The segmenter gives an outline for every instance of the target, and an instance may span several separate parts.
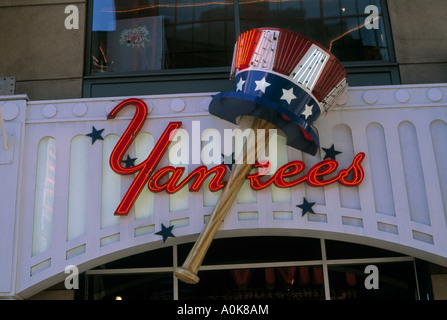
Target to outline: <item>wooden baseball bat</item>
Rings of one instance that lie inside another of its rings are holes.
[[[255,156],[268,144],[269,138],[269,130],[276,127],[263,119],[255,118],[252,127],[253,131],[246,142],[247,151],[242,153],[237,162],[233,165],[231,174],[217,202],[209,219],[190,252],[182,267],[176,268],[175,276],[184,282],[193,284],[198,283],[199,279],[197,275],[198,271],[207,252],[213,240],[215,235],[218,230],[247,176],[252,168],[253,164],[248,163],[247,159],[255,159]],[[266,131],[264,143],[256,143],[256,135],[257,129],[263,129]]]

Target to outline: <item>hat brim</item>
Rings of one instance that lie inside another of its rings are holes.
[[[238,117],[245,116],[251,116],[263,119],[273,124],[286,135],[286,144],[289,146],[309,154],[314,155],[318,152],[319,140],[317,135],[308,123],[303,119],[298,118],[292,114],[287,120],[287,112],[277,104],[271,101],[258,96],[255,96],[241,92],[232,92],[222,92],[213,97],[209,107],[209,112],[213,115],[237,125]]]

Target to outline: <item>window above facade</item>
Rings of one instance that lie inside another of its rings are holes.
[[[228,66],[231,62],[235,37],[234,12],[233,0],[228,0],[216,3],[197,0],[160,1],[96,0],[93,6],[92,39],[92,59],[91,72],[128,72],[173,69]]]
[[[156,89],[160,82],[169,80],[174,87],[173,92],[193,92],[202,86],[197,82],[212,80],[204,85],[208,91],[221,91],[223,82],[227,77],[231,65],[235,42],[239,34],[256,27],[268,27],[281,28],[302,34],[323,45],[343,62],[351,75],[350,85],[385,84],[398,83],[395,76],[387,74],[394,61],[387,11],[383,0],[226,0],[216,1],[194,0],[94,0],[89,4],[90,15],[86,67],[87,96],[96,96],[94,85],[99,95],[107,95],[107,84],[97,79],[114,79],[112,92],[117,90],[118,77],[153,77],[137,80],[142,89],[142,82],[151,82],[152,93],[142,90],[141,94],[170,93],[164,89]],[[163,79],[167,75],[181,75],[181,81],[177,78]],[[134,88],[129,94],[141,93]],[[190,89],[187,80],[193,80]],[[365,73],[369,73],[366,78],[362,78]],[[127,94],[125,90],[119,94]]]
[[[230,66],[232,58],[233,48],[238,33],[258,27],[277,27],[300,33],[318,42],[334,53],[342,62],[361,61],[390,61],[389,51],[381,7],[379,0],[283,0],[279,1],[251,0],[210,2],[202,0],[150,1],[104,0],[94,0],[93,5],[92,28],[92,50],[90,72],[129,72],[174,69]]]
[[[268,26],[286,29],[304,35],[322,45],[336,56],[341,62],[384,61],[390,61],[389,48],[387,42],[387,37],[384,24],[384,16],[380,0],[293,0],[259,1],[243,0],[239,2],[241,26],[241,32],[255,28]]]

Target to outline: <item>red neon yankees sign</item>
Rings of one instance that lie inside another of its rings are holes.
[[[181,122],[171,122],[165,130],[149,155],[146,160],[135,166],[126,168],[121,165],[121,161],[124,155],[139,132],[145,121],[147,114],[147,106],[141,99],[131,98],[121,102],[111,111],[107,117],[109,119],[114,119],[119,112],[125,107],[129,105],[133,105],[137,108],[134,116],[126,130],[123,134],[114,148],[111,154],[109,162],[113,171],[119,174],[126,175],[138,172],[138,173],[115,212],[115,215],[126,215],[133,205],[148,179],[161,159],[169,144],[171,135],[180,127]]]
[[[166,191],[173,194],[190,182],[189,191],[198,191],[207,177],[214,175],[207,187],[212,191],[218,191],[225,186],[223,180],[227,170],[227,166],[223,164],[215,166],[209,169],[203,165],[197,167],[181,181],[181,177],[185,170],[184,167],[167,166],[155,171],[161,159],[168,148],[173,136],[182,123],[178,121],[169,123],[147,158],[137,165],[130,167],[123,167],[121,164],[123,157],[143,126],[147,116],[147,106],[142,100],[135,98],[129,98],[120,103],[108,114],[107,119],[114,119],[121,110],[127,106],[134,104],[136,111],[130,123],[114,148],[109,159],[110,166],[114,172],[123,175],[138,173],[115,211],[115,215],[127,215],[146,184],[152,192]],[[338,174],[331,178],[323,179],[324,176],[335,172],[338,166],[338,161],[331,159],[324,160],[311,167],[307,173],[293,180],[293,176],[301,174],[306,167],[303,161],[292,161],[282,166],[267,180],[264,175],[269,165],[269,162],[258,162],[254,164],[254,168],[261,168],[260,172],[247,175],[251,186],[255,190],[264,189],[273,183],[276,187],[288,188],[304,182],[311,186],[319,187],[328,185],[337,181],[346,186],[356,186],[360,184],[365,176],[361,163],[366,155],[362,152],[355,156],[351,165],[346,169],[340,170]],[[167,180],[165,179],[170,173],[171,175]]]

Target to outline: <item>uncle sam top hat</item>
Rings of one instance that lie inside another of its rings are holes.
[[[240,35],[235,45],[231,74],[231,78],[234,82],[234,91],[222,92],[213,97],[209,107],[210,113],[218,117],[236,124],[240,116],[247,115],[263,119],[272,123],[287,136],[287,145],[315,156],[319,146],[318,136],[312,128],[312,124],[324,111],[328,111],[336,102],[338,97],[344,93],[348,87],[345,69],[336,57],[319,44],[299,34],[286,30],[274,28],[257,28],[245,32]]]

